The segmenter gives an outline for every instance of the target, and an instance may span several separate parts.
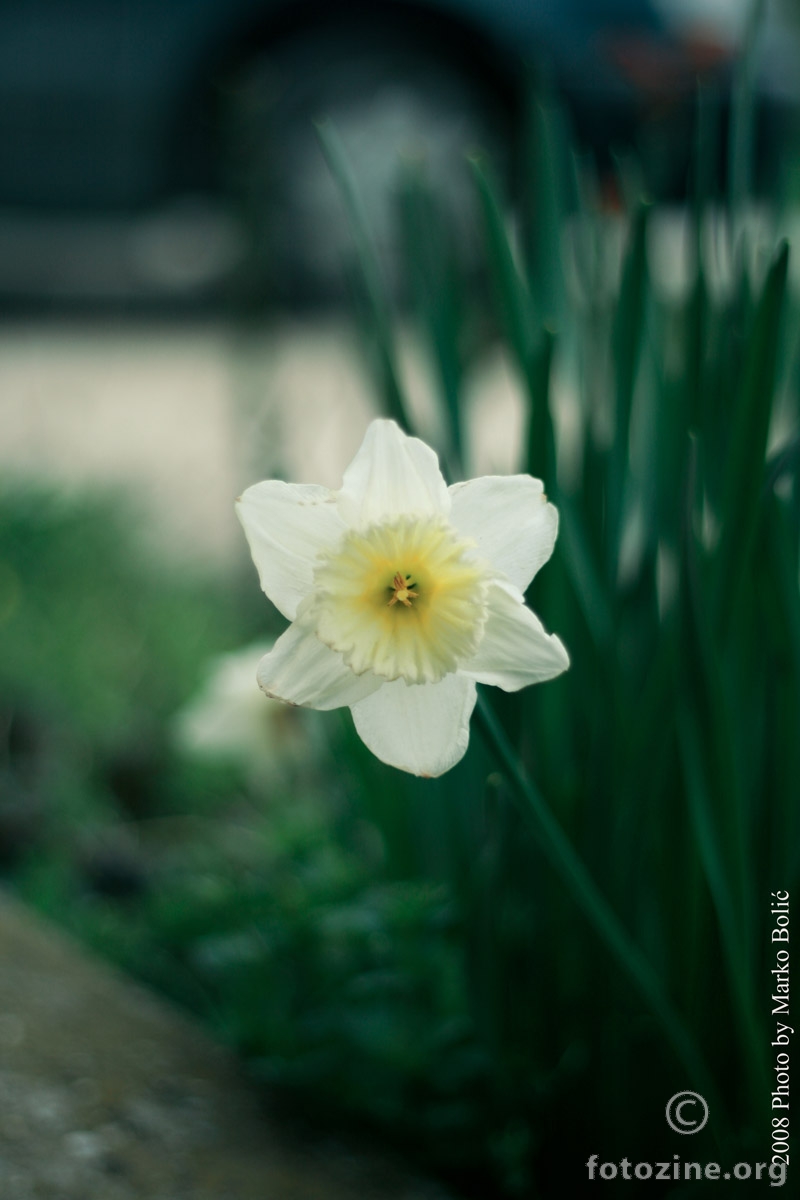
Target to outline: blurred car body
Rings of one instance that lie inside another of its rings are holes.
[[[325,239],[312,240],[324,209],[314,207],[322,168],[313,140],[312,117],[331,114],[349,133],[357,175],[367,177],[378,162],[374,192],[380,193],[397,151],[412,140],[442,174],[452,173],[463,151],[478,140],[503,150],[519,112],[527,62],[545,64],[584,143],[601,153],[612,141],[631,137],[645,108],[655,109],[691,90],[692,67],[661,15],[645,0],[371,0],[346,0],[330,5],[294,0],[70,0],[21,0],[0,7],[0,295],[136,292],[203,292],[229,270],[245,246],[232,213],[256,206],[277,232],[271,243],[280,276],[307,282],[295,246],[312,237],[304,259],[324,257]]]

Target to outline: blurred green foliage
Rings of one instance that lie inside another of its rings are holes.
[[[463,960],[463,918],[441,863],[461,851],[417,780],[399,783],[369,756],[348,725],[334,723],[327,745],[311,726],[290,730],[299,754],[271,765],[235,751],[195,752],[176,737],[179,716],[221,651],[237,650],[254,634],[251,578],[243,595],[144,554],[136,539],[137,517],[113,496],[71,498],[32,487],[0,495],[0,871],[18,893],[113,961],[204,1016],[220,1035],[250,1057],[254,1072],[301,1110],[365,1121],[440,1162],[460,1164],[484,1129],[490,1064],[472,1021]],[[255,657],[250,682],[255,703],[269,708],[255,686]],[[256,605],[259,624],[269,617],[265,604]]]
[[[663,1105],[680,1085],[708,1096],[715,1118],[692,1149],[695,1154],[770,1155],[772,893],[792,889],[800,874],[800,426],[796,297],[787,293],[788,246],[772,233],[778,208],[757,226],[747,192],[752,156],[752,62],[744,56],[731,131],[729,204],[719,207],[708,168],[713,113],[701,103],[692,193],[682,217],[686,240],[670,246],[681,267],[677,287],[667,287],[650,260],[658,211],[639,192],[629,163],[621,177],[622,208],[604,209],[591,167],[574,157],[553,106],[531,98],[526,196],[513,224],[491,166],[477,156],[472,166],[484,216],[491,301],[459,284],[459,248],[448,238],[450,225],[418,166],[407,171],[402,199],[412,295],[440,385],[444,459],[456,477],[467,441],[461,385],[476,352],[475,329],[492,325],[514,367],[527,407],[526,469],[543,479],[562,521],[556,554],[530,588],[530,603],[569,648],[573,666],[562,679],[511,698],[494,697],[481,722],[519,807],[494,821],[517,821],[533,835],[523,852],[506,845],[483,921],[493,923],[471,997],[499,1098],[491,1147],[506,1187],[547,1196],[566,1176],[579,1186],[582,1146],[618,1160],[635,1146],[641,1158],[664,1158]],[[411,427],[390,325],[374,298],[375,254],[361,228],[356,244],[366,280],[361,309],[388,412]],[[322,136],[347,204],[353,190],[331,129]],[[487,851],[484,835],[473,846],[474,876]],[[479,924],[471,924],[467,944],[474,955]]]

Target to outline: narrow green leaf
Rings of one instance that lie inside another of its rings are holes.
[[[698,271],[690,293],[677,318],[676,325],[680,335],[681,359],[678,372],[662,375],[653,418],[653,431],[650,448],[650,467],[648,474],[655,486],[655,509],[649,535],[657,544],[666,545],[674,552],[678,550],[685,507],[679,500],[685,496],[688,482],[690,431],[697,431],[706,397],[704,393],[706,340],[708,325],[708,297],[702,271]]]
[[[771,265],[759,299],[745,356],[744,369],[738,394],[735,399],[719,517],[723,526],[719,548],[716,594],[717,610],[725,626],[729,626],[743,587],[751,576],[751,563],[756,531],[760,514],[759,499],[762,493],[767,439],[772,411],[780,340],[780,321],[786,288],[788,261],[788,245],[783,242]]]
[[[734,84],[729,150],[730,169],[729,182],[729,202],[731,215],[737,225],[741,218],[752,191],[752,179],[755,124],[755,108],[757,96],[757,75],[760,35],[763,24],[765,0],[752,0],[748,16],[742,51],[739,61]]]
[[[701,730],[708,777],[715,781],[713,800],[717,834],[721,842],[719,858],[729,864],[738,923],[745,931],[748,926],[747,914],[752,888],[749,878],[747,845],[742,796],[742,776],[735,757],[741,750],[732,734],[732,722],[729,715],[729,701],[721,674],[716,633],[711,620],[706,565],[692,531],[690,513],[681,549],[680,603],[681,645],[676,665],[679,692],[690,698],[695,721]],[[696,501],[690,493],[688,502],[692,509]]]
[[[524,379],[528,378],[530,356],[534,342],[534,325],[531,299],[517,266],[511,248],[498,184],[488,164],[483,158],[473,157],[469,160],[476,181],[484,219],[490,267],[501,313],[502,321],[512,350]]]
[[[684,767],[685,787],[701,860],[719,921],[730,985],[741,1030],[750,1083],[750,1093],[753,1098],[767,1094],[769,1085],[763,1031],[757,1018],[753,999],[751,975],[725,865],[723,861],[712,815],[699,737],[700,723],[687,694],[677,709],[678,733]]]
[[[773,455],[766,464],[766,474],[762,494],[762,499],[767,500],[771,494],[778,480],[785,475],[794,476],[796,487],[797,481],[800,476],[800,436],[797,436]]]
[[[528,420],[525,447],[525,469],[529,474],[547,481],[547,486],[556,487],[556,447],[550,405],[550,384],[554,342],[552,330],[545,328],[541,342],[532,357],[529,372],[528,405]]]
[[[328,165],[339,189],[354,239],[376,351],[380,388],[386,403],[388,412],[406,431],[410,429],[394,345],[391,319],[377,256],[369,231],[369,225],[359,192],[340,139],[331,122],[326,120],[316,124],[315,128]]]
[[[559,536],[563,545],[564,562],[579,606],[598,649],[608,649],[611,644],[613,625],[611,608],[599,574],[591,555],[579,516],[576,512],[570,498],[560,493],[558,497],[559,517]]]
[[[714,177],[715,165],[719,160],[720,118],[718,95],[703,83],[698,83],[696,98],[696,114],[694,132],[694,148],[692,164],[691,197],[692,214],[696,241],[695,248],[699,265],[699,236],[703,219],[708,210],[714,194]]]
[[[629,444],[632,402],[642,343],[647,296],[646,238],[648,205],[641,203],[634,215],[624,263],[612,337],[612,348],[615,377],[614,442],[609,457],[607,527],[608,570],[611,577],[615,577],[622,530],[625,492],[629,471]]]
[[[417,311],[433,357],[448,425],[450,448],[446,456],[454,476],[459,477],[463,455],[460,400],[462,377],[460,346],[461,321],[460,288],[449,236],[449,226],[440,200],[434,195],[423,174],[420,164],[414,163],[404,172],[400,194],[400,211],[404,235],[406,261]]]
[[[540,321],[560,330],[565,314],[565,289],[561,244],[566,210],[565,187],[567,173],[565,148],[568,144],[562,113],[550,95],[541,100],[532,89],[527,97],[524,151],[526,218],[524,228],[528,283]]]
[[[656,974],[615,914],[576,853],[560,825],[550,812],[531,780],[524,774],[490,706],[480,694],[476,711],[478,725],[513,788],[545,854],[568,888],[571,895],[616,961],[623,969],[662,1026],[680,1062],[701,1089],[708,1089],[716,1096],[716,1089],[704,1063],[700,1050],[666,995]]]
[[[766,574],[766,585],[759,591],[765,602],[764,619],[767,625],[767,637],[775,648],[770,699],[774,705],[773,718],[768,727],[774,745],[769,760],[773,774],[776,803],[772,813],[774,873],[770,877],[770,883],[780,887],[790,887],[796,875],[800,874],[800,812],[797,801],[800,790],[800,740],[798,736],[798,715],[800,711],[800,587],[798,583],[798,532],[791,519],[789,506],[771,493],[763,508],[763,519],[759,532],[760,560],[759,569]]]

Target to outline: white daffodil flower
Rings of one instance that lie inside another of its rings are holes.
[[[254,643],[210,660],[205,682],[173,719],[172,730],[175,745],[184,754],[195,758],[229,760],[245,767],[254,781],[274,782],[319,756],[320,747],[309,724],[312,714],[295,711],[277,702],[267,702],[254,685],[253,663],[271,651],[274,641]]]
[[[248,487],[236,505],[265,594],[292,623],[258,664],[257,679],[264,693],[277,700],[323,710],[349,705],[359,736],[379,759],[402,770],[427,777],[440,776],[458,762],[466,751],[477,681],[511,691],[555,677],[570,665],[559,637],[549,634],[524,602],[523,591],[552,552],[557,533],[558,513],[544,496],[542,482],[525,475],[480,478],[446,487],[435,453],[419,439],[406,436],[392,420],[374,420],[338,491],[271,480]]]

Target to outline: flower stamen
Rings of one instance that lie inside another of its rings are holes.
[[[487,615],[487,567],[473,555],[473,545],[457,533],[441,516],[411,514],[363,529],[350,529],[335,547],[319,555],[314,575],[314,589],[305,602],[303,615],[323,643],[339,653],[356,675],[368,670],[391,681],[402,677],[408,684],[435,683],[473,655],[481,639]]]
[[[399,601],[406,607],[412,607],[412,598],[417,598],[419,593],[411,589],[408,585],[410,581],[410,577],[406,578],[398,571],[395,575],[391,586],[394,588],[394,594],[388,602],[388,606],[391,607]]]

